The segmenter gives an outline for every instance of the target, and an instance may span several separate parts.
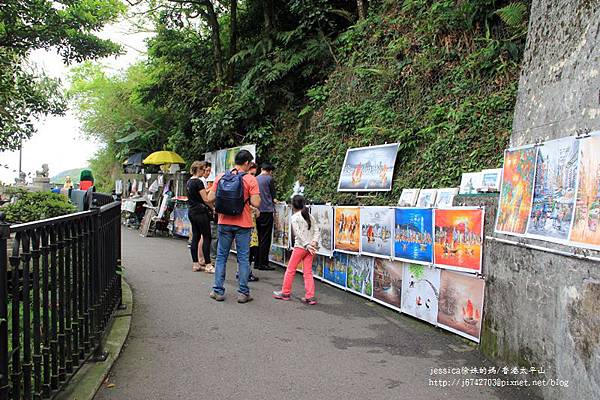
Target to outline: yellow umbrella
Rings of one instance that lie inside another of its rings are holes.
[[[143,164],[163,165],[161,164],[185,164],[185,160],[180,156],[176,153],[171,151],[158,151],[151,154],[143,160]]]

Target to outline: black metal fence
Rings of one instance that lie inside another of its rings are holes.
[[[56,218],[24,224],[8,226],[0,221],[0,400],[35,399],[51,398],[64,386],[83,363],[91,359],[103,360],[105,356],[102,343],[105,330],[121,300],[120,250],[120,202],[108,203],[88,211]]]

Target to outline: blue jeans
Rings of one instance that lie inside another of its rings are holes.
[[[251,228],[246,228],[230,225],[218,225],[218,242],[217,255],[215,269],[215,278],[213,290],[216,294],[223,295],[225,292],[224,285],[226,274],[226,265],[233,240],[236,240],[236,245],[239,276],[239,288],[237,292],[248,295],[250,291],[248,285],[250,270],[249,256],[250,252]]]

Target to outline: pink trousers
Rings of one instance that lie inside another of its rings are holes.
[[[313,255],[308,250],[301,248],[294,248],[285,273],[282,290],[283,294],[291,294],[293,282],[296,272],[297,267],[300,262],[303,262],[303,273],[306,295],[307,299],[313,298],[315,294],[315,288],[312,269]]]

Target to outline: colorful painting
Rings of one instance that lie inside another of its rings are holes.
[[[173,225],[173,234],[178,236],[185,237],[189,237],[191,230],[191,223],[188,216],[188,210],[187,206],[176,205],[174,209],[173,214],[174,218]]]
[[[600,249],[600,131],[590,137],[582,139],[577,139],[581,141],[579,152],[579,174],[577,196],[574,219],[570,239],[576,245],[596,249]]]
[[[317,279],[322,279],[323,273],[323,269],[325,261],[325,256],[319,255],[314,255],[312,267],[313,277]]]
[[[460,194],[477,194],[479,189],[482,187],[482,174],[479,172],[475,172],[471,173],[463,173],[462,176],[459,191]]]
[[[388,207],[365,207],[360,209],[361,235],[361,253],[379,257],[390,258],[391,254],[392,237],[392,233],[394,214],[394,210]]]
[[[380,191],[391,191],[394,166],[398,150],[398,143],[376,146],[348,149],[340,175],[338,187],[338,191],[355,192]]]
[[[533,195],[537,147],[526,147],[521,149],[505,150],[503,173],[495,231],[501,233],[523,235],[526,231],[527,224],[531,211]]]
[[[335,252],[333,258],[327,258],[324,264],[323,273],[323,279],[328,282],[332,284],[341,288],[346,288],[346,277],[347,273],[346,271],[348,260],[349,255],[342,253]]]
[[[443,270],[441,273],[441,278],[437,321],[439,327],[443,328],[479,343],[480,338],[483,309],[485,282],[483,279],[467,274]]]
[[[274,263],[283,266],[285,266],[285,251],[283,248],[275,246],[271,246],[271,250],[269,254],[269,260]]]
[[[439,292],[440,282],[440,270],[436,268],[415,264],[409,264],[405,263],[403,272],[401,310],[402,312],[435,325],[437,324]]]
[[[281,204],[276,204],[275,207],[274,219],[273,236],[273,245],[284,248],[290,248],[290,225],[291,209],[287,205]]]
[[[347,274],[347,281],[346,286],[348,290],[357,294],[370,298],[373,293],[373,273],[374,263],[372,257],[358,256],[348,255]]]
[[[416,205],[418,198],[420,189],[403,189],[400,198],[398,202],[398,206],[403,207],[413,207]]]
[[[433,262],[433,210],[428,208],[396,208],[395,213],[394,250],[394,258],[410,262],[429,264]]]
[[[497,169],[486,169],[482,171],[482,189],[488,191],[499,191],[502,177],[502,169],[501,168]]]
[[[205,153],[205,160],[211,162],[213,166],[212,172],[208,179],[209,181],[213,179],[218,175],[232,169],[235,165],[235,155],[242,150],[249,150],[256,160],[256,145],[245,145],[243,146],[220,150],[213,152]]]
[[[333,234],[332,230],[334,217],[334,210],[332,206],[324,205],[314,205],[310,207],[311,215],[315,218],[317,227],[320,232],[321,241],[317,253],[326,256],[332,256],[333,252]]]
[[[335,207],[335,214],[334,237],[334,250],[358,254],[360,249],[360,209],[357,207]]]
[[[399,311],[401,310],[402,287],[403,273],[404,269],[402,263],[381,259],[374,259],[373,292],[373,299]]]
[[[481,272],[482,258],[483,234],[484,210],[477,208],[454,208],[452,209],[436,209],[434,212],[435,239],[434,252],[434,263],[442,267],[474,273]]]
[[[453,206],[453,201],[454,197],[458,194],[458,188],[445,188],[441,189],[438,189],[437,197],[435,202],[434,207],[439,208],[448,208]]]
[[[554,241],[567,241],[572,223],[576,196],[579,142],[574,136],[544,143],[538,150],[534,187],[533,202],[527,228],[528,236]]]
[[[437,189],[423,189],[421,190],[420,190],[416,206],[422,208],[430,208],[434,206],[436,199],[437,193]]]

